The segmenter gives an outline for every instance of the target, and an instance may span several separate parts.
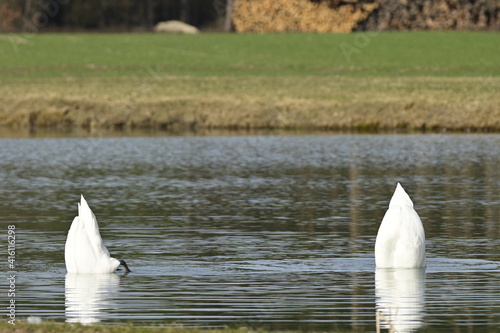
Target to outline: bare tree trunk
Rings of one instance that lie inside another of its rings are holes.
[[[181,13],[180,18],[182,22],[189,23],[189,0],[181,0]]]
[[[99,21],[98,26],[99,24],[99,29],[101,29],[105,28],[106,24],[106,18],[104,13],[105,9],[104,7],[105,5],[103,1],[100,1],[98,6],[99,8]]]
[[[24,9],[23,12],[23,16],[29,20],[33,19],[32,18],[33,12],[34,12],[31,0],[27,0],[25,3]]]
[[[151,0],[147,0],[146,3],[146,26],[147,28],[151,28],[153,26],[154,14],[153,5],[153,1]]]
[[[234,0],[226,0],[226,6],[224,24],[224,30],[225,32],[229,32],[232,31],[232,13]]]
[[[141,28],[151,28],[153,19],[153,17],[152,0],[146,0],[139,2],[140,16],[139,18],[140,22]]]

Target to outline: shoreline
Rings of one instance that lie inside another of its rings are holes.
[[[497,134],[500,132],[492,131],[477,131],[469,130],[465,131],[433,130],[409,130],[405,129],[383,130],[278,130],[274,129],[246,130],[181,130],[175,131],[152,129],[89,129],[67,128],[13,128],[0,126],[0,139],[50,138],[114,138],[125,137],[129,138],[138,137],[208,137],[237,136],[300,136],[343,135],[444,135],[475,134],[480,135]]]
[[[288,131],[345,131],[368,132],[400,131],[437,132],[447,131],[458,132],[500,132],[500,96],[495,92],[500,91],[500,77],[373,77],[357,78],[335,77],[220,77],[216,78],[200,77],[164,77],[159,82],[154,79],[134,78],[91,78],[2,79],[0,87],[0,126],[15,129],[81,129],[91,132],[97,130],[153,130],[171,132],[191,132],[212,130],[235,131],[283,130]]]

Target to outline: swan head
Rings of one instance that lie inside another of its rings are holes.
[[[121,266],[122,265],[124,268],[126,273],[132,272],[131,271],[128,266],[124,260],[119,260]]]

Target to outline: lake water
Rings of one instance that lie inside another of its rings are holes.
[[[109,324],[131,322],[138,325],[177,325],[205,327],[240,326],[268,329],[370,331],[391,326],[401,332],[424,330],[435,332],[500,330],[500,135],[425,135],[196,136],[108,138],[50,138],[0,139],[0,226],[7,238],[8,225],[16,225],[16,319],[34,316],[57,321]],[[426,229],[428,265],[426,270],[375,270],[373,250],[377,231],[397,181],[403,185],[413,201]],[[132,274],[66,275],[63,252],[66,235],[77,209],[80,193],[85,196],[98,219],[105,244],[114,257],[128,261]]]

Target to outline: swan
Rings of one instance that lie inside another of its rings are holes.
[[[390,201],[388,209],[380,225],[377,236],[375,246],[375,259],[377,268],[422,268],[426,266],[425,243],[425,234],[423,226],[419,216],[413,208],[413,203],[399,182],[398,182],[394,193]]]
[[[124,260],[120,260],[110,257],[109,252],[103,243],[96,218],[82,194],[81,201],[78,205],[78,216],[75,217],[68,232],[65,248],[65,262],[68,273],[111,273],[117,270],[121,264],[127,273],[131,271]]]

